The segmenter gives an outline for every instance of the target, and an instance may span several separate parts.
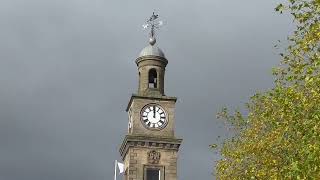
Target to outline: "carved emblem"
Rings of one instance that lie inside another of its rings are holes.
[[[154,151],[156,150],[152,150],[148,152],[148,162],[151,164],[158,164],[160,160],[161,155],[160,152]]]

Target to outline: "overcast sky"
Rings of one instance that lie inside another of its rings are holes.
[[[147,43],[147,31],[142,30],[142,25],[155,9],[166,23],[158,34],[158,45],[165,53],[169,61],[165,77],[166,95],[178,97],[176,113],[176,135],[184,139],[179,155],[178,180],[206,180],[213,179],[213,167],[218,156],[208,148],[218,136],[225,137],[230,133],[220,120],[215,120],[215,114],[224,106],[241,107],[255,91],[272,87],[271,68],[279,63],[278,51],[273,47],[278,39],[284,40],[292,28],[290,17],[276,14],[273,9],[280,0],[196,0],[61,0],[0,0],[0,180],[111,180],[113,176],[113,163],[115,159],[121,160],[118,150],[127,131],[128,118],[125,109],[131,94],[136,92],[138,85],[137,67],[134,62],[140,52]]]

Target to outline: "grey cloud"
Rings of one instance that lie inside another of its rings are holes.
[[[220,157],[209,150],[208,145],[214,142],[217,136],[227,137],[230,133],[221,122],[215,119],[215,113],[223,106],[228,105],[232,107],[241,106],[255,90],[262,90],[272,86],[271,67],[277,65],[279,56],[273,46],[277,39],[285,39],[290,29],[290,19],[286,16],[276,14],[273,10],[277,1],[250,0],[241,2],[209,0],[192,1],[172,0],[154,1],[147,0],[133,1],[89,0],[2,0],[0,4],[0,171],[0,180],[89,180],[113,179],[113,160],[120,159],[118,149],[127,130],[127,116],[125,109],[130,96],[137,88],[137,70],[134,61],[141,49],[147,45],[147,32],[142,30],[142,24],[154,9],[161,15],[166,24],[158,34],[158,42],[169,60],[166,76],[166,94],[178,97],[176,116],[176,135],[184,139],[179,158],[179,180],[212,179],[214,161]]]

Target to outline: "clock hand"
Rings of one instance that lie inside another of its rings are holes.
[[[156,110],[155,112],[155,106],[153,106],[153,118],[155,118],[155,114]]]

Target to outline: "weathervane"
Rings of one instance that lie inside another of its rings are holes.
[[[143,28],[146,29],[150,27],[151,29],[149,42],[152,46],[153,45],[156,43],[155,33],[155,30],[161,28],[159,27],[163,25],[163,21],[156,21],[159,17],[159,15],[156,15],[154,11],[152,15],[147,21],[146,24],[143,25]]]

